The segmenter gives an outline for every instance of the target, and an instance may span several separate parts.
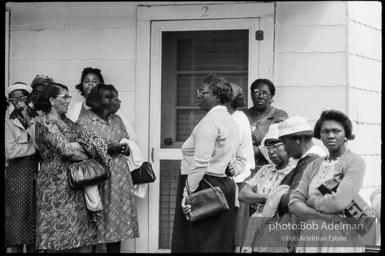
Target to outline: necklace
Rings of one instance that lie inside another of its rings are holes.
[[[330,154],[326,157],[325,161],[328,163],[338,162],[338,161],[342,155],[346,153],[348,150],[348,148],[346,148],[346,150],[339,156],[335,158],[337,159],[332,160],[334,159],[330,159]]]

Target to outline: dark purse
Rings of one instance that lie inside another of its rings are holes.
[[[349,223],[358,225],[364,223],[364,229],[356,229],[356,232],[360,234],[361,236],[366,234],[370,229],[374,222],[375,214],[371,207],[369,206],[359,194],[357,194],[352,201],[347,207],[344,211],[344,213],[347,218],[346,219]],[[343,173],[337,173],[331,179],[327,180],[323,183],[317,188],[321,193],[323,195],[327,194],[331,194],[332,192],[336,192],[337,188],[343,177]]]
[[[203,180],[211,187],[191,194],[189,187],[187,179],[186,182],[186,189],[189,195],[186,197],[185,204],[191,205],[191,211],[188,215],[190,221],[195,222],[207,219],[211,217],[219,215],[229,210],[229,206],[222,190],[218,187],[213,187],[207,180],[203,178]]]
[[[109,168],[105,165],[98,159],[93,158],[74,163],[69,165],[68,170],[68,179],[69,185],[72,189],[76,190],[81,189],[86,186],[90,186],[95,185],[108,179],[111,175]]]
[[[152,168],[152,166],[150,162],[143,162],[140,168],[138,168],[132,171],[131,174],[133,182],[133,184],[137,184],[150,183],[155,181],[156,179],[155,173],[154,172]]]

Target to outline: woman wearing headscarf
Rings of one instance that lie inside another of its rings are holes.
[[[263,154],[263,149],[260,145],[262,140],[268,131],[270,125],[275,123],[279,123],[288,118],[288,114],[283,110],[276,108],[272,106],[273,100],[276,90],[274,84],[270,80],[266,79],[257,79],[252,83],[250,88],[251,98],[253,102],[253,107],[249,108],[245,112],[250,122],[253,142],[254,155],[255,159],[256,169],[255,171],[258,171],[260,167],[268,163]]]
[[[278,222],[283,225],[288,225],[292,220],[289,212],[288,205],[291,193],[297,187],[299,182],[306,167],[313,161],[321,156],[326,155],[322,148],[314,144],[312,140],[313,135],[313,131],[306,119],[302,117],[297,117],[293,116],[278,124],[278,139],[282,142],[288,157],[293,159],[294,168],[284,176],[278,186],[271,190],[261,213],[249,223],[249,226],[254,223],[254,225],[257,229],[253,236],[245,241],[245,247],[251,247],[251,251],[256,252],[292,252],[295,246],[287,241],[283,241],[280,237],[284,237],[288,234],[281,232],[268,232],[268,226],[266,226],[270,218],[273,218],[273,222]],[[250,252],[250,248],[249,250],[245,252]]]
[[[296,162],[290,160],[282,142],[278,137],[279,130],[278,129],[278,124],[272,124],[269,128],[268,132],[262,141],[261,146],[265,148],[269,155],[269,159],[271,159],[271,163],[265,165],[249,180],[245,181],[245,185],[240,192],[239,196],[239,200],[251,206],[257,210],[250,218],[246,235],[249,236],[244,240],[248,241],[242,249],[243,254],[252,252],[252,248],[249,241],[251,241],[259,227],[257,225],[259,220],[256,218],[261,216],[266,202],[276,187],[278,187],[281,181],[295,166]]]
[[[128,145],[120,142],[125,138],[129,137],[121,118],[116,114],[120,106],[120,101],[118,92],[113,85],[100,83],[93,87],[85,103],[91,108],[83,114],[76,123],[82,129],[94,130],[106,143],[108,148],[107,151],[112,158],[111,177],[99,185],[99,189],[100,199],[102,207],[101,212],[101,218],[97,223],[97,244],[106,244],[107,253],[120,253],[121,242],[128,239],[133,239],[139,237],[139,231],[137,211],[133,184],[131,174],[127,162],[126,156],[131,154]]]
[[[316,219],[322,219],[326,225],[331,223],[335,216],[344,217],[344,211],[352,202],[359,192],[362,187],[365,174],[365,162],[360,156],[350,151],[347,144],[347,140],[353,140],[356,136],[352,133],[353,129],[350,119],[343,112],[336,110],[324,110],[321,115],[315,126],[314,131],[315,137],[321,140],[330,153],[326,156],[315,160],[307,166],[297,188],[292,192],[289,205],[290,212],[299,217],[308,217]],[[349,237],[349,240],[345,243],[338,241],[326,240],[312,241],[308,243],[299,241],[296,252],[363,252],[365,247],[358,241],[357,233],[336,229],[331,231],[320,229],[306,230],[300,234],[303,236],[310,235],[322,237],[326,235],[341,236]],[[342,173],[342,177],[336,190],[331,193],[323,193],[318,189],[320,185],[326,181],[334,178]]]
[[[32,88],[25,83],[17,82],[7,88],[8,102],[12,104],[13,110],[5,119],[5,155],[8,165],[5,180],[5,246],[10,247],[12,253],[23,253],[23,245],[26,245],[27,252],[35,252],[36,203],[35,180],[38,168],[38,160],[32,139],[35,135],[30,128],[36,120],[38,114],[29,105]]]
[[[207,112],[206,116],[195,126],[192,133],[182,146],[181,176],[179,180],[177,195],[177,199],[171,252],[233,252],[234,237],[235,205],[236,184],[233,180],[228,178],[225,172],[228,163],[232,162],[235,167],[235,175],[245,168],[245,160],[241,154],[237,154],[239,143],[239,128],[225,106],[229,102],[231,95],[231,88],[229,83],[219,75],[211,74],[206,77],[197,91],[199,109]],[[203,179],[207,180],[212,186],[218,186],[223,192],[229,206],[229,211],[197,222],[188,222],[188,214],[191,210],[191,205],[184,203],[188,194],[185,185],[186,178],[188,182],[188,188],[193,193],[210,187]]]
[[[100,69],[89,67],[87,67],[82,70],[81,76],[80,83],[75,86],[75,87],[84,98],[82,101],[75,103],[73,109],[69,113],[68,117],[75,122],[85,113],[91,108],[85,103],[93,87],[99,83],[104,83],[104,78],[102,74]],[[137,141],[137,136],[135,132],[132,127],[130,122],[123,112],[119,109],[116,114],[119,115],[123,122],[128,133],[130,140]]]
[[[37,209],[36,246],[38,250],[46,250],[80,252],[91,251],[91,245],[96,244],[96,226],[89,217],[86,207],[83,192],[80,190],[74,190],[69,187],[67,174],[68,166],[74,161],[78,161],[88,159],[89,157],[79,143],[75,141],[81,134],[73,122],[65,116],[68,108],[71,97],[68,93],[68,87],[62,84],[56,83],[45,86],[40,95],[37,106],[44,113],[38,120],[36,124],[36,141],[42,160],[41,167],[37,177]]]

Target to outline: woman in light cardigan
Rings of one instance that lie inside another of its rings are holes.
[[[321,140],[325,146],[329,151],[329,155],[318,159],[308,165],[297,188],[291,194],[289,205],[289,211],[299,217],[312,217],[320,219],[330,219],[336,216],[344,216],[343,212],[351,203],[362,187],[365,173],[365,162],[361,157],[349,150],[346,144],[347,140],[353,140],[355,136],[352,133],[352,124],[348,117],[342,112],[335,110],[328,110],[322,112],[320,119],[316,123],[314,130],[315,137]],[[330,241],[314,244],[298,243],[296,252],[363,252],[363,248],[352,234],[347,234],[342,231],[341,236],[349,236],[349,244],[341,245],[340,241],[334,243]],[[343,177],[335,192],[322,195],[317,188],[325,181],[331,179],[337,174],[343,173]],[[312,230],[310,234],[322,236],[322,230]],[[339,235],[338,231],[334,229],[333,235]],[[307,234],[301,234],[302,237]]]
[[[183,158],[181,164],[181,175],[179,180],[171,252],[232,252],[234,241],[235,201],[236,183],[230,178],[224,173],[229,162],[233,162],[235,175],[245,168],[245,160],[241,154],[237,154],[239,143],[239,128],[227,110],[225,105],[230,101],[231,88],[229,83],[220,76],[213,74],[206,77],[197,93],[200,109],[207,112],[206,116],[197,124],[189,138],[185,142],[182,147]],[[210,186],[203,181],[203,177],[213,186],[218,186],[223,192],[229,206],[229,210],[222,214],[201,221],[196,223],[187,221],[188,215],[191,210],[191,205],[185,204],[187,192],[184,188],[186,179],[188,180],[189,188],[192,193],[200,191]]]

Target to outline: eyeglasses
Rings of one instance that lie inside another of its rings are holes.
[[[197,93],[198,98],[204,97],[202,96],[206,93],[214,93],[211,91],[204,91],[203,89],[199,89],[198,88]]]
[[[17,104],[19,102],[23,102],[27,100],[28,98],[28,96],[21,96],[23,97],[19,97],[17,98],[15,97],[9,98],[9,102],[13,104]]]
[[[266,150],[269,151],[274,150],[275,151],[282,145],[284,144],[281,142],[279,143],[277,143],[271,146],[265,146]]]
[[[262,96],[260,97],[266,98],[268,94],[269,96],[271,93],[267,91],[263,91],[256,89],[254,89],[253,92],[257,97]]]
[[[57,95],[57,97],[61,97],[65,100],[71,100],[72,96],[66,95],[64,95],[60,94],[62,95]]]

